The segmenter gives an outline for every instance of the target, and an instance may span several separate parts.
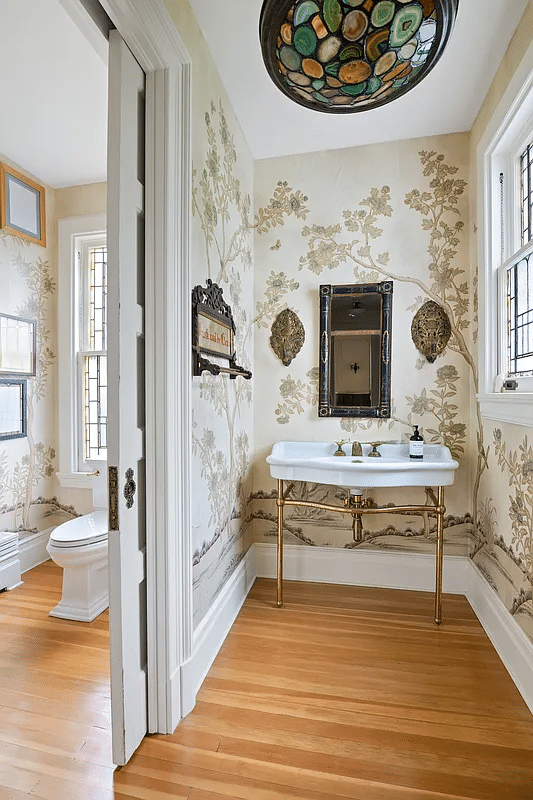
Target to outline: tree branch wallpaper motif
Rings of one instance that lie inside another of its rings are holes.
[[[395,157],[390,148],[376,146],[371,156],[364,155],[365,148],[272,160],[256,182],[256,204],[265,243],[255,236],[256,293],[267,298],[268,287],[261,287],[261,274],[283,262],[286,283],[298,276],[298,283],[289,296],[306,329],[306,342],[301,354],[288,370],[273,364],[263,334],[256,336],[256,369],[260,365],[259,389],[254,400],[262,406],[261,417],[273,419],[281,431],[268,424],[270,441],[263,437],[264,447],[256,440],[256,452],[267,455],[273,442],[279,439],[401,439],[408,435],[414,422],[422,426],[426,441],[444,443],[463,464],[463,475],[467,474],[470,416],[469,395],[478,377],[468,335],[472,323],[463,218],[467,213],[466,181],[461,178],[458,167],[435,148],[415,149],[416,143],[402,143],[409,165],[401,175],[402,192],[390,176],[397,175],[401,156]],[[393,403],[391,419],[372,420],[345,418],[338,420],[317,420],[318,336],[318,288],[321,283],[368,283],[386,279],[396,281],[393,305]],[[429,298],[443,306],[451,320],[453,335],[447,350],[433,366],[421,360],[409,337],[411,313]],[[377,529],[377,518],[365,517],[365,540],[358,547],[388,547],[432,551],[433,530],[418,517],[407,519],[403,525],[392,517],[383,528]],[[290,187],[295,198],[305,203],[305,224],[297,225],[299,218],[276,217],[276,230],[266,224],[264,193],[274,199],[265,177],[275,173],[274,164],[284,178],[276,187]],[[472,536],[473,504],[465,491],[456,503],[450,490],[447,535],[448,552],[466,553]],[[295,510],[289,524],[304,523],[299,541],[310,540],[319,545],[352,547],[351,534],[339,519],[323,520],[311,530]],[[253,513],[266,513],[258,497],[271,482],[258,457]],[[272,386],[277,374],[278,400],[266,403],[266,381]],[[275,526],[255,525],[259,538],[273,536]],[[400,245],[406,242],[417,267],[412,268]],[[379,501],[393,501],[394,492],[380,492]],[[385,181],[375,184],[381,162]],[[298,485],[295,496],[309,491]],[[269,235],[278,236],[274,249]],[[325,487],[310,490],[317,496]],[[405,380],[410,370],[414,378]],[[368,184],[362,177],[363,166]]]
[[[42,248],[37,248],[16,236],[2,232],[3,254],[0,249],[0,267],[3,285],[10,287],[10,295],[15,301],[10,312],[37,321],[37,367],[36,376],[28,381],[27,406],[28,419],[27,438],[6,443],[0,455],[0,511],[9,515],[11,519],[8,525],[12,530],[31,531],[35,526],[32,511],[37,499],[42,503],[42,498],[37,498],[36,494],[39,490],[52,495],[50,480],[55,470],[56,451],[49,437],[54,424],[50,424],[50,380],[56,357],[50,346],[54,324],[51,318],[51,301],[56,290],[55,273],[48,259],[33,256],[37,250],[42,254]],[[38,419],[38,408],[42,401],[47,401],[44,419]],[[57,502],[55,497],[49,497],[52,504]],[[46,435],[48,441],[42,439]]]

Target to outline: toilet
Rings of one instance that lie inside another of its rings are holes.
[[[59,603],[49,612],[50,616],[86,622],[92,621],[109,606],[108,581],[108,532],[107,509],[107,483],[105,474],[93,477],[93,504],[95,508],[93,512],[70,520],[56,527],[50,537],[47,550],[52,560],[63,569],[62,597]]]

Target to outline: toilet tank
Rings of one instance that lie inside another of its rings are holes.
[[[93,475],[93,505],[95,509],[106,509],[108,504],[107,481],[107,469],[105,468],[101,470],[99,475]]]

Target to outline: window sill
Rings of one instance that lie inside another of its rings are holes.
[[[480,410],[483,418],[501,422],[520,425],[529,427],[533,427],[533,393],[503,392],[505,393],[482,394],[476,395],[480,405]]]
[[[90,473],[78,472],[71,473],[55,473],[61,487],[62,488],[84,489],[91,490],[93,489],[93,477]]]

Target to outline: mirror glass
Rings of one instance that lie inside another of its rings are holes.
[[[319,416],[390,417],[390,363],[391,341],[392,299],[393,286],[391,281],[374,284],[362,284],[335,286],[327,285],[320,286],[320,363],[319,386]]]

